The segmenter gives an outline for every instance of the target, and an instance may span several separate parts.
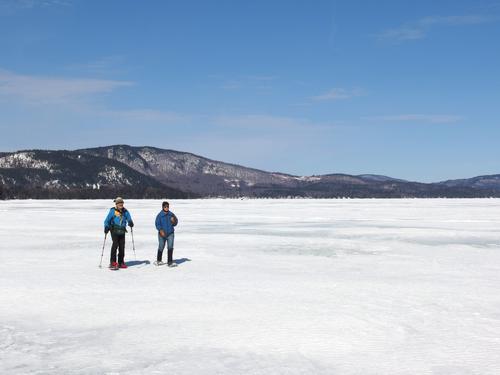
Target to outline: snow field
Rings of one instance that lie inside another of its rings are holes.
[[[154,220],[162,201],[125,200],[135,222],[134,234],[137,256],[135,261],[130,233],[127,237],[126,259],[130,268],[114,272],[98,268],[104,236],[102,225],[111,201],[0,201],[0,374],[416,374],[499,374],[500,366],[500,199],[470,200],[373,200],[173,200],[170,207],[180,220],[176,233],[174,259],[178,260],[179,268],[154,267],[157,243]],[[108,266],[110,242],[108,238],[102,265]]]

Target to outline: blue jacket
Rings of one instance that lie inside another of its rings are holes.
[[[165,212],[163,209],[157,216],[155,222],[155,226],[158,231],[163,230],[167,236],[172,233],[174,233],[174,227],[177,225],[178,221],[177,217],[171,211]],[[171,220],[172,216],[175,220],[173,225],[171,221]]]
[[[128,224],[132,226],[134,225],[129,211],[124,208],[122,213],[115,208],[110,208],[109,212],[104,222],[104,229],[111,229],[112,226],[125,228]]]

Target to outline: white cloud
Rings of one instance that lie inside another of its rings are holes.
[[[323,94],[317,96],[313,96],[311,99],[318,101],[331,101],[338,100],[347,99],[360,96],[365,95],[365,91],[358,88],[349,90],[342,88],[334,88]]]
[[[106,56],[96,60],[90,61],[86,63],[82,63],[72,64],[66,67],[67,71],[77,72],[81,72],[93,75],[113,74],[120,73],[124,72],[125,58],[119,55],[113,55],[111,56]]]
[[[104,110],[94,112],[100,115],[116,118],[127,121],[138,123],[145,122],[163,124],[181,124],[190,122],[192,120],[192,116],[186,115],[171,111],[158,110],[152,109],[130,109],[128,110]]]
[[[204,117],[198,116],[196,120],[202,120],[202,123],[208,125],[198,134],[204,139],[221,138],[230,143],[230,139],[237,142],[249,139],[262,140],[254,143],[259,145],[266,144],[275,145],[274,151],[280,147],[290,148],[299,146],[303,149],[309,147],[313,148],[324,142],[331,140],[335,133],[346,126],[345,122],[329,120],[323,121],[306,117],[284,116],[270,114],[254,113],[248,113],[244,114],[223,114],[216,116],[209,115]],[[255,152],[255,146],[251,149]],[[274,149],[270,146],[269,151]]]
[[[10,12],[14,12],[17,10],[27,10],[39,8],[64,7],[70,6],[73,2],[73,0],[0,0],[0,9]]]
[[[261,115],[251,114],[249,115],[229,115],[217,116],[213,118],[213,123],[220,126],[222,126],[252,128],[262,127],[269,128],[285,128],[301,126],[305,125],[305,120],[292,118],[267,115]]]
[[[221,86],[222,89],[229,90],[237,90],[241,89],[250,90],[263,90],[261,89],[268,90],[273,88],[270,83],[278,79],[278,76],[268,75],[248,75],[244,76],[240,76],[233,79],[227,79]],[[210,78],[222,78],[219,76],[215,75],[211,75]]]
[[[243,85],[240,81],[234,80],[229,80],[231,81],[226,81],[221,87],[226,90],[234,90],[239,89],[243,87]]]
[[[423,114],[403,114],[399,115],[377,116],[368,117],[364,117],[361,119],[371,121],[394,122],[415,122],[439,124],[451,123],[455,123],[463,120],[463,117],[455,115],[447,115],[433,114],[429,115]]]
[[[425,37],[427,33],[427,31],[421,28],[408,26],[403,26],[396,29],[390,29],[383,32],[377,35],[377,38],[382,41],[388,41],[401,42],[410,40],[414,40],[421,39]]]
[[[177,125],[190,123],[194,116],[183,114],[168,110],[145,108],[133,108],[117,109],[108,107],[105,101],[96,99],[102,99],[102,95],[111,93],[122,88],[132,86],[134,82],[99,79],[48,77],[22,75],[0,69],[0,106],[7,108],[12,105],[19,105],[23,108],[27,108],[29,113],[36,113],[40,110],[49,113],[71,113],[80,116],[90,116],[96,119],[102,118],[116,122],[125,122],[135,124],[149,123],[162,125],[173,124]]]
[[[259,81],[273,81],[277,79],[278,78],[277,76],[269,75],[250,75],[246,77],[250,80]]]
[[[376,38],[380,41],[387,41],[399,43],[406,41],[421,39],[425,38],[428,35],[432,28],[440,26],[461,26],[481,24],[495,20],[493,18],[481,15],[463,15],[461,16],[430,16],[422,18],[414,22],[408,23],[396,28],[386,30],[376,35]]]
[[[115,89],[133,85],[133,82],[95,79],[75,78],[57,78],[23,75],[16,74],[9,71],[0,69],[0,98],[8,99],[17,98],[32,104],[61,103],[66,103],[77,100],[96,94],[113,92]]]
[[[452,26],[469,25],[481,24],[487,22],[491,21],[490,17],[479,15],[465,15],[463,16],[431,16],[420,19],[418,23],[423,26],[444,25]]]

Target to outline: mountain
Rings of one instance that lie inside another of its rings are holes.
[[[269,189],[291,189],[290,192],[299,187],[303,181],[314,181],[315,177],[300,177],[279,173],[272,173],[209,159],[189,153],[160,149],[152,147],[134,147],[123,145],[112,146],[78,150],[79,152],[112,159],[127,165],[139,172],[154,178],[173,187],[205,196],[230,196],[251,195],[265,193]]]
[[[178,198],[185,198],[190,195],[165,185],[151,177],[143,174],[122,163],[109,159],[72,151],[57,151],[31,150],[0,154],[0,198],[107,198],[118,195],[124,195],[130,197],[161,197],[168,196]]]
[[[295,176],[288,174],[264,171],[208,159],[194,154],[150,147],[131,147],[124,144],[104,147],[78,150],[80,152],[112,159],[123,163],[143,174],[150,176],[170,186],[202,196],[213,196],[236,197],[240,196],[259,197],[280,197],[293,196],[323,198],[330,197],[358,197],[362,198],[375,197],[469,197],[500,196],[500,187],[489,189],[478,189],[473,186],[461,185],[453,186],[445,184],[429,184],[407,181],[390,177],[370,174],[355,176],[344,174],[333,174],[313,176]]]
[[[399,182],[406,182],[405,180],[393,178],[391,177],[380,175],[369,174],[365,174],[356,176],[365,180],[368,180],[380,182],[392,182],[390,181]]]
[[[449,187],[466,187],[473,188],[477,190],[496,190],[500,189],[500,175],[488,175],[484,176],[480,176],[472,178],[466,179],[450,180],[442,182],[439,184]]]
[[[407,181],[390,177],[370,174],[358,175],[337,174],[298,176],[276,172],[270,172],[209,159],[195,154],[151,147],[134,147],[126,145],[109,146],[68,151],[31,150],[0,154],[0,198],[108,198],[118,195],[123,195],[129,198],[155,198],[238,197],[303,197],[320,198],[343,197],[373,198],[430,197],[500,197],[500,175],[482,176],[470,179],[445,181],[437,183],[423,183]]]

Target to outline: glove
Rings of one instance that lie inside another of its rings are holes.
[[[171,218],[171,222],[173,226],[174,224],[174,227],[177,223],[178,222],[176,217],[172,216]]]
[[[161,237],[165,237],[165,233],[163,229],[162,228],[159,232],[159,233]]]
[[[110,230],[109,227],[107,227],[104,229],[104,233],[107,234],[109,231]]]
[[[132,228],[134,227],[134,223],[132,222],[133,221],[129,222],[129,227]]]

